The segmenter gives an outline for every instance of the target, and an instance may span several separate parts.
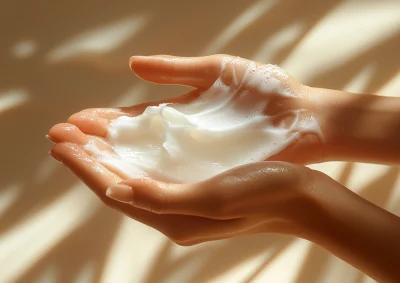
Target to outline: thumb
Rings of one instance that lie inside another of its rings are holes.
[[[201,212],[206,210],[207,203],[204,192],[195,184],[179,184],[167,183],[146,179],[131,179],[129,180],[125,180],[108,188],[106,192],[107,196],[113,199],[121,202],[128,203],[136,207],[140,208],[159,214],[176,214],[195,215],[199,216],[205,213]]]
[[[179,184],[165,183],[147,179],[136,179],[126,180],[109,188],[106,193],[108,197],[159,214],[182,214],[217,219],[231,219],[245,216],[249,213],[260,212],[275,212],[276,206],[272,204],[291,197],[297,193],[291,189],[299,185],[301,170],[296,169],[297,166],[278,162],[260,162],[238,167],[199,183]]]
[[[113,199],[121,202],[128,203],[135,207],[147,210],[157,214],[173,214],[188,215],[216,219],[229,219],[236,218],[231,214],[225,213],[226,204],[228,201],[229,195],[224,188],[219,188],[211,184],[207,181],[203,182],[187,184],[181,184],[165,183],[152,180],[140,179],[133,179],[123,181],[108,188],[106,192],[107,196]]]

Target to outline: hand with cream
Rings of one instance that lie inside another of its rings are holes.
[[[49,131],[49,139],[55,143],[50,154],[65,165],[94,191],[105,204],[165,234],[179,244],[186,245],[256,233],[285,233],[305,238],[322,246],[374,278],[384,282],[399,282],[394,263],[399,261],[400,222],[397,217],[369,203],[325,175],[302,166],[281,162],[275,160],[305,164],[333,160],[347,160],[386,163],[400,163],[399,98],[381,97],[306,87],[300,84],[280,68],[226,55],[214,55],[200,58],[185,58],[166,56],[132,57],[131,68],[140,77],[154,83],[187,85],[196,89],[169,100],[124,108],[102,109],[87,109],[71,116],[66,123],[56,125]]]
[[[124,178],[149,178],[155,180],[182,183],[202,181],[232,168],[245,164],[267,160],[281,160],[299,163],[320,162],[322,157],[321,146],[324,138],[317,118],[312,111],[302,107],[306,98],[301,85],[279,67],[272,65],[264,65],[241,58],[224,55],[215,55],[201,58],[183,58],[166,56],[144,57],[134,57],[131,61],[131,67],[138,76],[151,82],[186,85],[196,88],[188,93],[166,101],[139,105],[127,108],[111,109],[87,109],[71,116],[66,124],[58,124],[50,130],[49,136],[57,142],[70,141],[66,136],[85,136],[88,140],[83,149],[106,167]]]
[[[161,232],[179,245],[188,246],[210,241],[261,233],[273,233],[293,235],[316,243],[373,278],[380,282],[399,282],[398,263],[400,259],[400,218],[372,204],[325,175],[300,165],[274,161],[252,163],[235,168],[198,183],[178,184],[160,182],[147,179],[134,179],[124,180],[104,167],[81,148],[85,141],[77,137],[73,142],[57,143],[52,150],[52,154],[66,166],[96,193],[105,205]]]

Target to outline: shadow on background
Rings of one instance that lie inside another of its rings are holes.
[[[179,260],[171,260],[169,255],[173,244],[168,242],[163,250],[159,254],[150,271],[145,281],[146,283],[159,282],[165,282],[173,274],[186,265],[190,265],[192,261],[196,261],[199,256],[202,260],[194,274],[190,274],[190,282],[197,283],[208,282],[219,275],[234,267],[242,262],[267,252],[266,259],[260,263],[260,268],[255,271],[256,274],[277,256],[292,243],[293,237],[278,235],[254,235],[221,241],[219,245],[211,250],[205,243],[200,249],[179,258]],[[246,282],[251,282],[252,275]]]
[[[39,282],[39,278],[49,268],[54,269],[54,273],[53,282],[76,282],[80,272],[84,267],[89,267],[88,273],[94,282],[99,282],[102,275],[102,272],[107,260],[107,253],[111,245],[111,241],[115,235],[120,223],[120,216],[116,213],[110,214],[108,210],[104,209],[99,212],[93,217],[89,219],[85,225],[74,230],[64,240],[60,242],[49,252],[33,266],[27,269],[21,277],[16,282],[20,283],[31,282]]]
[[[252,58],[261,45],[285,26],[301,24],[301,32],[269,59],[271,63],[282,63],[320,20],[342,1],[302,1],[292,0],[283,2],[226,0],[220,1],[120,1],[116,4],[110,1],[40,1],[10,1],[2,4],[0,15],[0,29],[2,36],[0,51],[0,99],[5,91],[22,88],[29,96],[26,101],[0,113],[0,127],[4,133],[12,133],[2,135],[1,193],[12,185],[17,184],[21,186],[20,192],[9,207],[0,214],[0,236],[35,212],[51,203],[77,183],[76,179],[56,162],[50,163],[47,153],[51,146],[44,136],[51,126],[66,119],[71,114],[85,108],[110,106],[118,99],[129,96],[133,89],[141,84],[129,71],[127,62],[130,55],[170,54],[185,56],[197,56],[207,50],[213,50],[213,43],[239,19],[246,23],[233,37],[218,45],[214,53],[225,53]],[[34,282],[47,268],[53,268],[57,274],[57,282],[71,282],[76,274],[89,262],[94,270],[95,282],[99,281],[122,216],[105,208],[97,212],[81,226],[72,229],[67,237],[23,272],[17,282]],[[160,252],[145,282],[161,282],[189,262],[199,257],[205,258],[198,266],[194,282],[205,282],[249,259],[271,251],[245,282],[250,282],[280,253],[292,243],[293,238],[265,234],[222,241],[213,250],[206,245],[177,259],[171,259],[168,255],[172,245],[169,241]],[[396,74],[399,65],[396,47],[400,45],[399,36],[393,36],[335,68],[323,73],[315,74],[310,85],[341,89],[367,65],[373,64],[375,71],[365,91],[376,92]],[[311,247],[296,282],[318,282],[331,255],[317,247]],[[397,169],[388,169],[387,173],[362,191],[362,196],[384,207],[394,186],[398,173]],[[161,99],[183,92],[184,87],[149,85],[136,97],[128,98],[131,104]],[[246,19],[246,11],[265,2],[271,6],[253,19]],[[340,181],[345,184],[352,169],[350,164],[345,167]],[[118,37],[113,36],[125,25],[129,28]],[[107,33],[109,26],[116,26],[115,32]],[[70,46],[70,53],[66,52],[64,46]]]

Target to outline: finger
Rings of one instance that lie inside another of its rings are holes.
[[[109,126],[109,122],[105,119],[98,115],[85,111],[81,111],[69,117],[67,121],[70,124],[72,124],[79,128],[82,132],[88,135],[94,135],[102,137],[106,136],[108,131]]]
[[[171,218],[170,221],[175,220],[170,217],[160,216],[141,209],[136,208],[126,204],[107,198],[105,193],[107,188],[122,180],[117,175],[111,172],[90,156],[76,144],[63,142],[54,145],[50,153],[55,156],[66,166],[98,196],[105,204],[118,210],[145,224],[160,229],[159,224],[160,220],[168,220],[165,218]]]
[[[126,180],[115,186],[108,188],[107,195],[112,198],[159,214],[181,214],[192,215],[216,219],[231,219],[243,217],[250,213],[278,213],[280,208],[275,205],[268,206],[268,204],[279,202],[281,198],[292,197],[293,193],[289,188],[298,184],[299,172],[292,166],[277,162],[261,162],[235,168],[203,182],[192,184],[169,184],[142,179]]]
[[[106,143],[105,141],[100,138],[93,136],[88,136],[83,133],[79,128],[74,125],[67,123],[61,123],[54,126],[50,129],[49,134],[50,138],[56,143],[66,142],[67,143],[72,143],[81,146],[80,148],[86,152],[90,156],[95,159],[97,159],[102,156],[107,155],[111,157],[115,156],[115,153],[111,146]],[[109,169],[115,169],[108,166],[104,166],[112,172],[120,176],[122,175],[114,170]],[[58,160],[54,155],[51,156]],[[101,154],[98,153],[101,152]]]
[[[229,77],[232,74],[242,78],[250,62],[246,59],[236,58],[229,55],[214,55],[202,57],[178,57],[162,55],[157,56],[134,56],[130,58],[130,66],[133,72],[142,79],[155,83],[184,85],[199,88],[208,88],[222,75],[222,71],[226,71]],[[231,68],[226,68],[227,64]],[[230,78],[227,81],[229,84]]]
[[[129,107],[111,108],[100,108],[86,109],[72,115],[68,119],[68,124],[77,126],[81,132],[88,135],[94,135],[102,137],[106,137],[111,122],[116,119],[122,116],[137,117],[135,116],[141,115],[148,106],[156,106],[162,103],[189,103],[200,96],[201,92],[198,90],[193,90],[181,95],[161,101],[149,102]],[[52,137],[49,133],[50,140]],[[51,140],[53,142],[57,142],[52,140]]]
[[[77,113],[83,114],[100,117],[108,121],[109,122],[121,116],[126,115],[128,114],[123,111],[123,108],[88,108],[90,109],[86,109],[79,112]]]
[[[138,105],[136,105],[129,107],[124,107],[118,108],[119,114],[119,116],[117,117],[112,117],[113,119],[109,119],[110,123],[114,118],[115,119],[121,116],[124,116],[135,117],[142,114],[148,106],[157,106],[163,103],[180,104],[187,104],[198,98],[201,94],[202,93],[200,90],[194,89],[196,90],[192,90],[180,95],[163,100],[159,101],[155,101],[143,103]],[[102,116],[104,117],[102,118],[108,118],[106,117]]]
[[[82,145],[87,144],[88,140],[87,136],[77,127],[74,125],[67,123],[61,123],[52,127],[49,131],[48,135],[51,140],[55,143],[64,142],[69,142],[78,144]]]
[[[55,156],[66,166],[80,179],[99,196],[103,197],[105,194],[105,190],[111,185],[121,181],[119,177],[108,170],[85,152],[79,145],[68,142],[62,142],[54,145],[50,152]]]
[[[198,216],[208,217],[207,209],[204,206],[211,203],[210,200],[204,203],[206,196],[202,191],[193,184],[168,184],[146,179],[128,179],[130,180],[125,180],[118,184],[111,186],[107,191],[107,196],[113,199],[139,207],[158,214],[184,214]],[[198,204],[202,202],[202,207],[199,209]]]

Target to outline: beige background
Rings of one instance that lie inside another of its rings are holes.
[[[400,1],[261,1],[227,0],[117,1],[45,0],[41,1],[3,0],[0,5],[0,125],[1,132],[0,227],[0,282],[227,282],[325,282],[360,283],[372,281],[350,266],[307,241],[279,235],[259,235],[209,243],[187,248],[177,246],[157,232],[105,207],[76,179],[47,155],[51,144],[43,137],[53,124],[64,121],[70,114],[84,108],[132,104],[166,97],[181,92],[183,87],[163,87],[143,83],[130,73],[127,62],[130,55],[169,54],[187,56],[218,53],[226,53],[280,65],[303,83],[315,86],[400,96]],[[400,211],[400,181],[398,168],[362,164],[329,163],[313,166],[325,172],[363,196],[399,215]]]

